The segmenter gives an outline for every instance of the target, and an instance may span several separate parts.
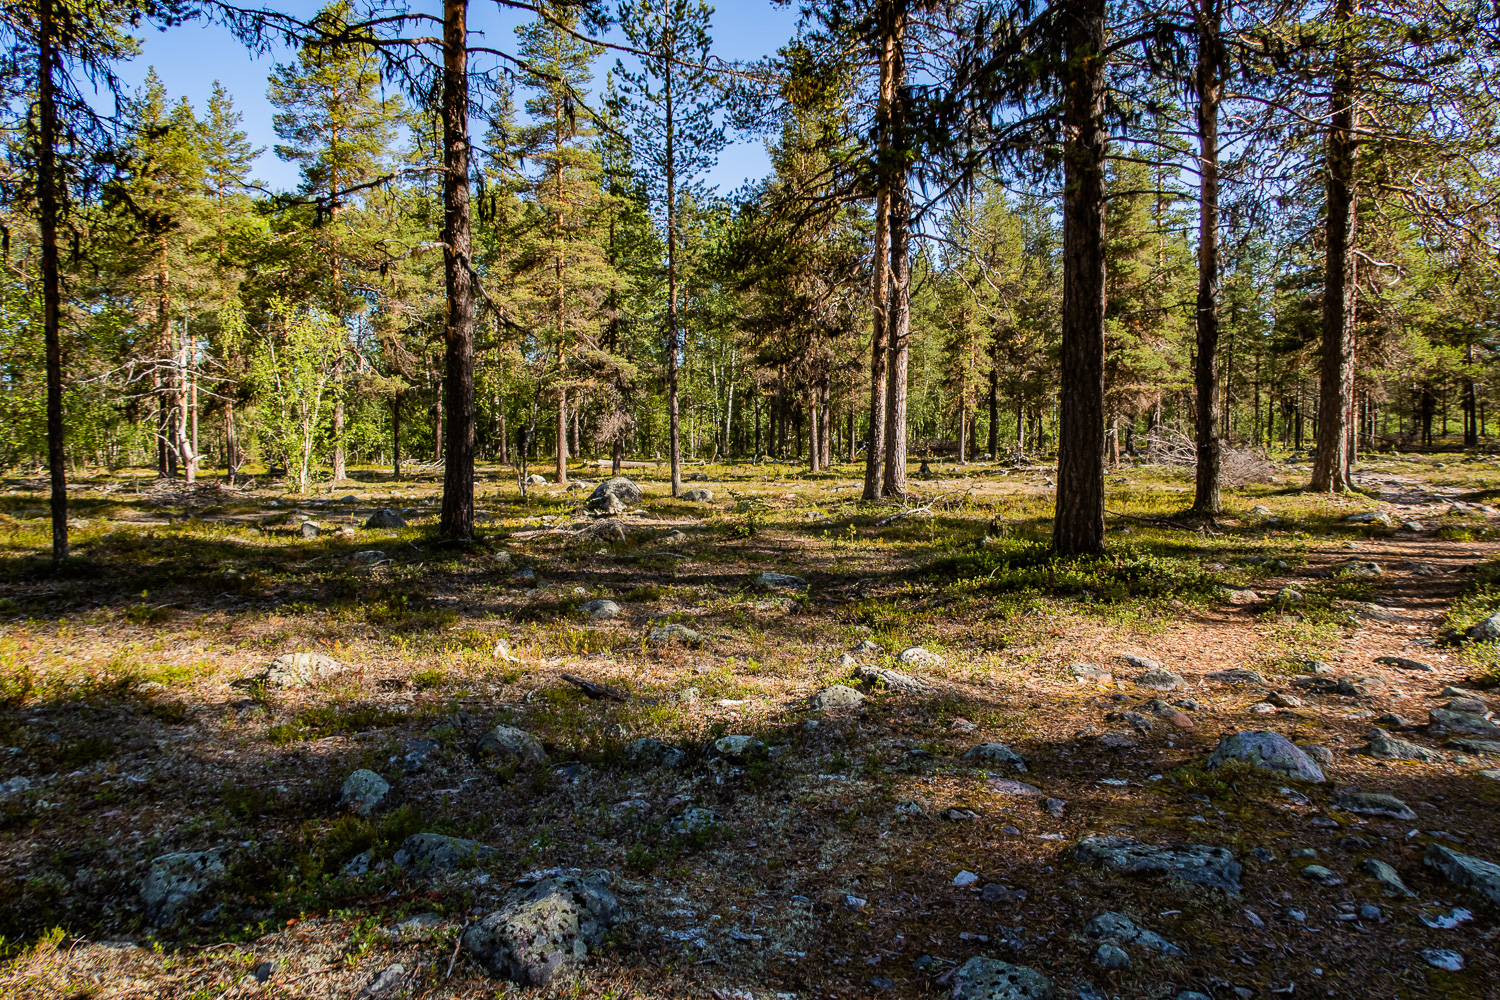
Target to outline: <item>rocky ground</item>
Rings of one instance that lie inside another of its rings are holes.
[[[658,469],[630,470],[641,489],[593,490],[608,474],[576,468],[586,485],[533,484],[524,500],[505,470],[485,470],[478,544],[446,547],[434,538],[438,481],[369,475],[315,496],[100,475],[77,489],[74,564],[55,574],[35,555],[46,546],[42,483],[8,481],[0,507],[0,995],[105,997],[696,996],[743,1000],[950,993],[955,998],[1491,997],[1500,884],[1500,732],[1489,712],[1500,673],[1494,461],[1390,457],[1361,469],[1364,497],[1303,496],[1304,465],[1227,494],[1229,514],[1206,526],[1185,517],[1191,482],[1175,471],[1142,466],[1109,476],[1110,556],[1062,563],[1046,555],[1051,470],[997,463],[935,467],[904,505],[862,505],[853,467],[810,476],[785,466],[702,467],[695,496],[673,501]]]

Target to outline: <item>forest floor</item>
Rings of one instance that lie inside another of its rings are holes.
[[[902,504],[862,505],[854,466],[814,475],[783,465],[691,466],[710,502],[673,501],[662,469],[630,469],[646,497],[605,529],[583,517],[583,500],[608,471],[574,466],[585,487],[535,486],[523,500],[508,469],[481,469],[479,543],[453,548],[436,540],[440,475],[397,481],[375,471],[311,496],[102,474],[75,484],[72,562],[50,571],[42,481],[8,479],[0,492],[0,995],[7,997],[469,997],[492,996],[794,998],[935,995],[975,955],[1033,968],[1063,997],[1492,997],[1500,974],[1496,905],[1425,862],[1430,844],[1500,863],[1500,762],[1469,734],[1429,723],[1429,711],[1500,684],[1496,646],[1439,641],[1500,609],[1496,460],[1413,456],[1370,459],[1358,473],[1366,495],[1305,495],[1306,464],[1280,466],[1275,482],[1226,491],[1227,513],[1205,529],[1187,517],[1192,482],[1180,471],[1138,466],[1108,475],[1109,555],[1065,562],[1050,558],[1051,470],[1041,466],[941,464]],[[621,909],[602,944],[542,988],[490,977],[459,940],[466,929],[551,873],[607,869]],[[1123,873],[1092,863],[1078,844],[1095,834],[1226,849],[1240,867],[1238,889]],[[1246,766],[1204,767],[1220,739],[1261,729],[1316,747],[1328,781],[1301,781]],[[446,869],[396,863],[408,836],[425,831],[467,838],[496,849]],[[214,849],[211,864],[162,911],[142,897],[155,858]],[[1166,954],[1124,937],[1125,968],[1085,928],[1104,911],[1120,912],[1174,946]],[[500,723],[534,734],[546,764],[479,754],[480,737]],[[367,817],[340,807],[341,785],[363,767],[391,786]],[[1427,751],[1428,760],[1386,759],[1362,753],[1374,724]],[[1351,811],[1351,790],[1394,794],[1416,815],[1401,820]],[[266,672],[279,655],[320,653],[332,663],[313,678]],[[926,689],[905,692],[855,679],[868,666],[898,670]],[[1365,862],[1389,863],[1413,895],[1387,896]],[[864,695],[821,710],[809,698],[839,683]],[[1182,682],[1167,692],[1143,686],[1150,663],[1153,659]],[[981,743],[1004,743],[1025,765],[968,756]],[[363,528],[379,508],[405,510],[408,528]],[[617,601],[617,617],[592,619],[585,603]],[[1430,671],[1376,663],[1383,655],[1423,661]],[[563,674],[613,689],[593,699]],[[643,736],[681,750],[643,754]]]

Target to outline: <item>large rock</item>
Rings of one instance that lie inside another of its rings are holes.
[[[1161,847],[1145,844],[1130,837],[1094,835],[1084,838],[1076,848],[1075,858],[1081,862],[1099,865],[1107,870],[1123,874],[1157,875],[1177,880],[1238,892],[1241,867],[1229,849],[1204,845],[1182,845],[1174,847]]]
[[[697,631],[682,625],[674,623],[669,623],[652,629],[648,632],[647,639],[652,646],[669,646],[674,644],[695,645],[701,641],[701,636]]]
[[[1424,858],[1425,864],[1440,871],[1454,884],[1477,892],[1493,904],[1500,905],[1500,865],[1457,852],[1436,843],[1429,845]]]
[[[547,763],[547,753],[537,739],[526,731],[507,725],[502,724],[496,726],[482,737],[476,746],[476,756],[494,756],[504,759],[514,760],[524,766],[541,766]]]
[[[1338,796],[1334,802],[1335,808],[1348,812],[1377,816],[1409,821],[1417,818],[1417,814],[1404,802],[1392,795],[1381,793],[1368,793],[1351,791]]]
[[[898,671],[875,666],[862,665],[855,668],[855,678],[876,687],[883,686],[890,689],[910,693],[925,693],[931,691],[931,685],[926,681]]]
[[[1040,973],[1028,967],[1014,965],[994,959],[975,956],[952,972],[950,980],[952,1000],[1055,1000],[1057,994],[1049,980]]]
[[[1500,612],[1483,620],[1466,630],[1465,636],[1474,642],[1492,642],[1500,639]]]
[[[622,609],[616,602],[606,599],[600,599],[587,602],[581,606],[581,610],[592,620],[606,620],[611,619],[619,615]]]
[[[1372,875],[1380,885],[1383,891],[1387,896],[1398,897],[1415,897],[1416,894],[1407,888],[1394,868],[1387,863],[1370,858],[1361,861],[1358,867],[1363,871]]]
[[[681,499],[688,502],[701,503],[710,503],[714,500],[714,495],[711,490],[704,488],[695,488],[682,492]]]
[[[384,801],[391,787],[381,776],[369,769],[360,769],[351,773],[343,784],[341,791],[340,807],[349,809],[360,816],[368,816]]]
[[[1491,722],[1481,714],[1449,708],[1432,708],[1429,714],[1429,720],[1432,727],[1490,737],[1500,737],[1500,727]]]
[[[392,860],[397,866],[421,869],[449,870],[474,864],[487,859],[496,853],[496,849],[471,840],[430,832],[410,835],[394,855]]]
[[[1262,686],[1267,683],[1266,678],[1259,672],[1251,669],[1237,667],[1205,674],[1205,679],[1218,683],[1237,686],[1242,685],[1258,685]]]
[[[810,707],[817,711],[831,711],[858,708],[864,700],[864,695],[853,688],[843,685],[833,685],[811,696]]]
[[[801,590],[806,589],[808,585],[805,579],[794,575],[771,572],[763,572],[757,578],[756,582],[762,588],[774,590]]]
[[[407,523],[401,513],[394,509],[386,508],[375,511],[366,521],[364,526],[368,529],[396,529],[408,527]]]
[[[1159,667],[1145,672],[1136,679],[1136,683],[1140,686],[1161,691],[1168,691],[1180,689],[1184,686],[1183,678],[1171,671]]]
[[[1154,932],[1139,927],[1126,915],[1112,911],[1106,911],[1089,920],[1084,929],[1085,936],[1097,941],[1112,941],[1136,945],[1172,956],[1183,955],[1183,950],[1171,944]]]
[[[309,686],[342,673],[345,668],[343,664],[323,654],[314,652],[295,652],[281,655],[269,664],[264,675],[267,686],[279,688],[295,688]]]
[[[1223,738],[1204,766],[1212,771],[1232,760],[1241,761],[1259,769],[1274,771],[1287,777],[1313,782],[1322,782],[1326,779],[1321,769],[1302,749],[1280,734],[1268,731],[1251,731]]]
[[[167,925],[174,923],[182,916],[184,908],[223,877],[227,870],[226,858],[227,848],[220,847],[205,851],[172,853],[157,857],[151,862],[140,891],[148,919],[154,924]]]
[[[1446,759],[1444,754],[1392,735],[1379,727],[1373,727],[1370,732],[1368,745],[1359,752],[1369,756],[1384,759],[1410,760],[1430,762],[1439,762]]]
[[[613,514],[623,513],[627,509],[640,503],[643,495],[640,487],[631,480],[624,477],[616,477],[597,485],[586,502],[587,509],[598,512]]]
[[[942,666],[946,660],[940,655],[919,646],[904,649],[897,657],[897,661],[903,665],[933,668]]]
[[[629,757],[633,761],[654,766],[677,767],[685,758],[683,751],[654,737],[641,737],[631,743],[628,748]]]
[[[1424,672],[1429,673],[1436,672],[1436,668],[1427,662],[1406,657],[1386,655],[1375,658],[1374,662],[1380,665],[1387,666],[1397,669],[1415,672]]]
[[[766,756],[768,752],[766,745],[760,740],[750,735],[736,734],[718,738],[713,744],[713,750],[716,755],[734,760],[752,760]]]
[[[613,880],[607,871],[595,871],[582,876],[561,875],[543,880],[503,908],[482,918],[462,933],[462,945],[490,974],[528,985],[545,985],[561,971],[581,965],[590,950],[599,946],[621,915],[621,906],[611,887]]]
[[[1017,752],[1000,742],[988,742],[974,746],[964,754],[965,758],[986,764],[1007,767],[1024,773],[1027,769],[1025,761]]]

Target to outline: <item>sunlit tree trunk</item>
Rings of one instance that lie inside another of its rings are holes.
[[[445,285],[447,294],[444,395],[449,407],[440,533],[446,538],[465,540],[473,537],[474,515],[474,302],[472,290],[468,128],[469,96],[467,65],[467,0],[444,0],[444,67],[442,101],[444,184]]]

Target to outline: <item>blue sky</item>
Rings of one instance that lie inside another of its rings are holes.
[[[265,98],[267,78],[273,63],[293,58],[289,49],[256,60],[224,29],[212,26],[190,25],[161,32],[151,29],[144,34],[141,56],[122,68],[121,76],[130,88],[139,85],[153,65],[173,98],[186,95],[196,108],[203,109],[215,79],[223,83],[244,116],[244,127],[254,143],[266,149],[255,165],[254,176],[272,188],[293,188],[298,180],[296,167],[279,161],[271,150],[276,141],[272,127],[273,110]],[[778,7],[765,0],[730,1],[717,8],[713,21],[714,51],[725,59],[749,59],[772,53],[794,35],[797,18],[796,7]],[[762,177],[769,169],[762,141],[728,145],[708,180],[726,194],[748,178]],[[477,44],[513,51],[515,43],[514,27],[528,16],[523,12],[506,10],[487,0],[470,0],[470,30],[484,32]],[[295,0],[280,9],[309,15],[318,4]],[[611,53],[599,60],[596,76],[601,78],[617,57]],[[419,9],[441,10],[430,2]]]

